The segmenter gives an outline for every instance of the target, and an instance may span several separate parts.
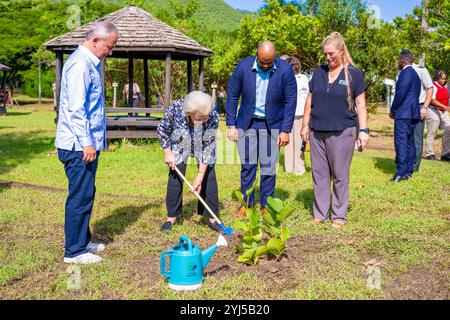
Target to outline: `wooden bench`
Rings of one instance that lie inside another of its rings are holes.
[[[151,114],[163,114],[166,109],[136,108],[106,108],[106,114],[119,114],[117,115],[107,115],[106,119],[107,133],[107,139],[128,138],[157,138],[158,136],[156,130],[161,117],[149,116]],[[139,116],[139,114],[145,114],[148,116]],[[119,115],[124,113],[129,115]]]
[[[165,109],[163,108],[157,109],[159,108],[106,108],[106,113],[135,113],[140,114],[138,113],[152,114],[159,113],[163,114],[165,111]]]

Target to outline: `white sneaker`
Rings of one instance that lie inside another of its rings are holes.
[[[78,264],[93,264],[102,261],[102,258],[99,256],[95,255],[91,253],[85,253],[72,258],[66,258],[65,256],[64,261],[65,263]]]
[[[105,250],[105,245],[101,243],[95,243],[89,242],[88,246],[87,244],[87,249],[90,253],[94,253],[101,252]]]

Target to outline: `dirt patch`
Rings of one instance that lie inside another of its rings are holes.
[[[390,281],[384,289],[386,299],[405,300],[450,300],[450,286],[448,274],[448,270],[446,271],[433,270],[418,267],[405,274]]]
[[[296,271],[307,263],[311,255],[325,251],[330,247],[330,238],[326,237],[310,236],[301,238],[297,237],[290,238],[287,243],[286,251],[278,260],[272,257],[263,256],[259,261],[257,265],[246,265],[238,262],[237,258],[240,254],[233,249],[240,241],[236,235],[228,239],[228,244],[230,249],[224,251],[219,255],[211,260],[205,272],[205,276],[213,276],[219,278],[232,275],[237,276],[246,273],[251,273],[255,275],[271,288],[269,294],[276,297],[278,293],[290,289],[294,289],[299,285],[297,277]]]

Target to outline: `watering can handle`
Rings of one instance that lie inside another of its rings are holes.
[[[188,249],[191,254],[193,250],[192,241],[190,239],[183,235],[179,237],[180,241],[180,245],[182,246],[185,241],[188,245]]]
[[[160,270],[162,275],[166,277],[170,277],[171,273],[172,272],[166,272],[165,267],[166,269],[166,261],[165,257],[168,255],[170,255],[174,252],[172,251],[167,251],[162,254],[160,258]]]

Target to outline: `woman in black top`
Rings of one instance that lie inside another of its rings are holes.
[[[307,98],[301,133],[303,140],[310,141],[311,149],[311,160],[314,188],[314,218],[313,223],[318,224],[329,220],[331,178],[333,181],[332,213],[331,218],[333,227],[340,228],[347,222],[347,211],[349,200],[349,172],[357,138],[359,151],[363,151],[369,140],[369,131],[367,127],[367,114],[365,98],[366,87],[362,72],[356,68],[345,44],[343,37],[337,32],[333,32],[323,41],[322,46],[327,63],[316,69],[310,82],[310,91]],[[360,128],[357,136],[356,130],[358,123]]]

